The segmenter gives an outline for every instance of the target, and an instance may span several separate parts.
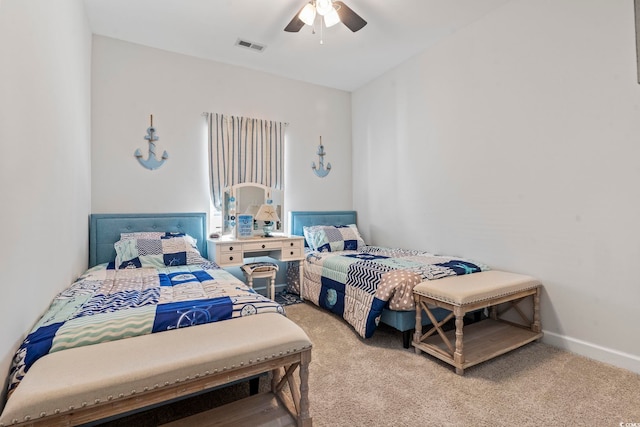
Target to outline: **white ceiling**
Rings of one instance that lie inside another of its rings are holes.
[[[165,50],[250,68],[289,78],[348,91],[356,89],[445,37],[477,20],[511,0],[343,0],[346,4],[369,23],[355,34],[341,23],[323,31],[324,44],[320,44],[319,29],[314,35],[307,25],[298,33],[287,33],[282,30],[307,1],[300,0],[84,0],[87,14],[93,33]],[[238,38],[267,46],[263,53],[236,46]]]

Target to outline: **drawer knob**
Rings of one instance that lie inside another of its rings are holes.
[[[229,259],[231,262],[233,260],[233,256],[232,255]]]
[[[290,255],[293,255],[295,253],[292,251],[291,250]]]
[[[262,248],[264,249],[266,247],[265,244],[262,244]]]
[[[292,242],[290,242],[290,246],[293,246],[295,244]]]
[[[231,251],[233,251],[234,247],[233,249],[233,246],[230,246],[229,249]]]

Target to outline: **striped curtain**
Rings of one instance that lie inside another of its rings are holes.
[[[251,118],[230,116],[214,113],[208,113],[208,136],[210,167],[210,180],[213,204],[220,211],[222,203],[221,199],[223,189],[232,185],[248,182],[257,183],[276,189],[282,190],[284,183],[284,135],[286,123]]]

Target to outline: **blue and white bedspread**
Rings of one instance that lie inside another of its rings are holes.
[[[366,246],[359,251],[321,252],[310,252],[306,257],[304,268],[304,276],[303,297],[308,300],[343,317],[363,338],[372,337],[383,310],[386,306],[393,310],[414,310],[413,287],[425,280],[433,280],[449,276],[468,274],[488,270],[487,266],[461,258],[436,255],[421,251]]]
[[[46,354],[66,349],[136,336],[267,312],[285,313],[283,307],[277,303],[260,295],[214,263],[160,268],[142,268],[114,270],[103,264],[90,269],[68,288],[58,295],[27,337],[17,352],[12,365],[9,384],[9,392],[15,388],[35,361]]]

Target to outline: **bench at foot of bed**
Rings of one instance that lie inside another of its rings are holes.
[[[266,313],[251,316],[71,349],[52,353],[38,360],[30,369],[8,400],[0,418],[0,426],[17,425],[39,425],[48,426],[77,425],[122,414],[269,372],[273,378],[269,399],[274,398],[278,405],[282,405],[293,425],[310,426],[308,391],[308,372],[312,345],[308,337],[301,328],[281,314]],[[257,403],[266,396],[260,394],[241,400],[250,403]]]
[[[413,342],[417,354],[423,351],[455,367],[458,374],[463,375],[464,369],[503,354],[542,337],[539,314],[540,294],[541,284],[535,279],[529,276],[493,270],[423,282],[413,289],[416,307],[422,307],[435,326],[423,335],[417,326]],[[464,327],[464,313],[489,307],[491,317]],[[451,311],[450,315],[438,323],[430,308],[434,306],[444,308]],[[517,305],[529,297],[532,301],[532,312],[530,317]],[[507,320],[501,316],[512,309],[519,315],[518,322]],[[443,324],[455,316],[455,330],[445,332],[442,328]],[[421,310],[416,310],[416,325],[422,325]],[[508,303],[506,310],[498,311],[498,305]]]

